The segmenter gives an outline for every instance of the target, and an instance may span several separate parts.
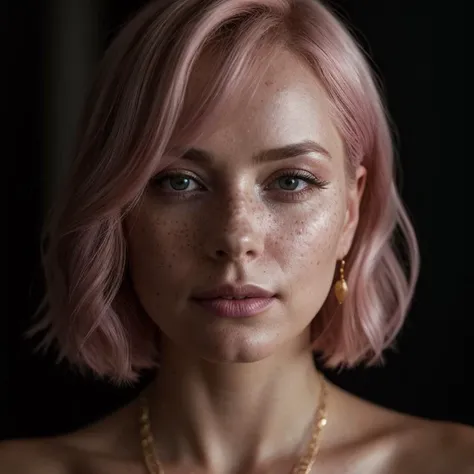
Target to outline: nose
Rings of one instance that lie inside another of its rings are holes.
[[[258,210],[258,206],[244,199],[229,199],[226,204],[218,207],[220,208],[212,213],[211,224],[208,229],[206,240],[206,252],[209,257],[215,260],[225,261],[242,262],[256,259],[263,253],[265,237],[264,234],[264,220],[262,214]]]

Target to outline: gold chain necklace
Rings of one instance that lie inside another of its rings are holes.
[[[309,474],[313,465],[320,446],[320,435],[322,430],[327,423],[326,407],[327,387],[324,377],[318,372],[321,383],[321,390],[320,399],[314,420],[313,425],[311,438],[305,453],[291,471],[291,474]],[[149,415],[149,407],[145,396],[141,394],[140,398],[141,404],[140,425],[141,441],[145,463],[150,474],[165,474],[164,468],[157,455],[154,448],[155,444],[151,429],[151,425]]]

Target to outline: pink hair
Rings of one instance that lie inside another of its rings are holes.
[[[145,317],[128,280],[126,246],[122,223],[124,215],[138,202],[159,160],[173,145],[185,142],[215,124],[223,110],[251,96],[263,74],[265,67],[281,48],[286,48],[313,68],[316,77],[323,85],[333,105],[333,118],[346,146],[348,177],[354,177],[355,166],[362,162],[368,171],[366,188],[361,204],[360,220],[351,250],[346,257],[346,274],[350,292],[344,304],[339,308],[331,292],[312,324],[315,350],[321,353],[327,366],[351,366],[362,361],[371,364],[381,360],[383,350],[391,344],[402,325],[412,298],[419,269],[419,256],[416,237],[395,185],[393,147],[387,117],[376,82],[363,52],[336,16],[316,0],[167,0],[151,2],[123,29],[106,53],[86,106],[75,158],[70,177],[45,229],[44,263],[47,286],[46,296],[38,314],[42,317],[28,330],[27,337],[46,329],[38,349],[47,349],[56,341],[59,348],[58,362],[66,358],[82,372],[87,369],[118,384],[137,382],[140,369],[156,367],[158,354],[158,329],[150,318]],[[207,56],[213,60],[213,79],[201,81],[200,102],[184,100],[191,86],[200,81],[196,61]],[[405,244],[404,257],[398,255],[393,238],[396,229]],[[189,81],[194,73],[197,81]]]

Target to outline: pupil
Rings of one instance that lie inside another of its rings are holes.
[[[185,190],[189,185],[189,178],[183,177],[172,177],[170,181],[171,187],[176,190]]]
[[[297,178],[289,177],[285,177],[280,179],[280,184],[282,187],[283,188],[287,189],[292,190],[296,189],[298,185],[298,180]]]

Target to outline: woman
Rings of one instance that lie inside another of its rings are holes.
[[[125,27],[108,50],[86,108],[73,170],[47,228],[45,265],[48,287],[45,313],[30,334],[46,329],[43,349],[57,341],[61,355],[79,368],[123,385],[136,382],[142,369],[159,366],[154,379],[137,400],[98,422],[73,433],[53,438],[3,443],[0,455],[4,473],[273,473],[418,473],[472,473],[474,468],[474,434],[470,427],[423,420],[373,405],[330,384],[314,366],[314,353],[330,368],[378,361],[401,327],[413,294],[419,266],[416,238],[394,184],[392,144],[384,108],[366,60],[344,27],[326,7],[313,0],[169,0],[150,3]],[[393,230],[399,229],[407,245],[403,262],[392,245]]]

